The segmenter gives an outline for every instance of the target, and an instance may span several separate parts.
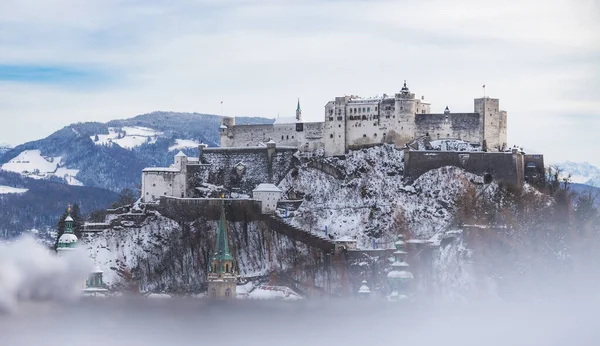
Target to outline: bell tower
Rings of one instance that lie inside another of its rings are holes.
[[[237,280],[234,269],[233,258],[230,252],[229,247],[227,233],[228,228],[226,218],[223,198],[221,206],[221,212],[220,219],[218,223],[214,256],[208,269],[208,295],[210,299],[226,300],[231,299],[235,299],[236,295],[236,288]]]
[[[299,98],[298,99],[296,113],[296,120],[299,122],[301,122],[302,118],[301,120],[301,109],[300,105]]]

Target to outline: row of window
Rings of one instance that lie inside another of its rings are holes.
[[[288,136],[287,134],[285,137],[286,140],[289,140],[290,138],[289,134]],[[282,135],[281,138],[281,140],[284,140],[284,135]],[[294,137],[292,134],[291,139],[294,139]]]

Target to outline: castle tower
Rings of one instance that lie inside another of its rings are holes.
[[[227,235],[227,223],[225,215],[224,200],[222,200],[221,209],[221,214],[218,226],[216,240],[215,252],[208,271],[208,295],[210,299],[217,299],[222,300],[231,299],[235,299],[236,295],[236,286],[237,280],[233,265],[233,258],[230,252]]]
[[[219,129],[220,137],[220,147],[230,147],[234,146],[234,134],[235,118],[231,117],[223,117],[222,122]]]
[[[394,140],[397,147],[400,147],[414,139],[415,133],[415,115],[417,112],[417,101],[415,98],[415,94],[410,92],[410,91],[405,80],[403,86],[400,91],[401,92],[395,94],[395,110],[397,121],[395,132],[395,138]]]
[[[396,301],[408,298],[407,297],[407,293],[410,281],[413,279],[413,275],[408,270],[409,265],[406,263],[405,259],[407,254],[404,250],[405,243],[401,234],[398,241],[394,243],[396,250],[394,253],[394,261],[392,265],[392,270],[387,274],[390,291],[388,298],[391,301]]]
[[[302,121],[301,116],[301,109],[299,99],[298,97],[298,101],[296,111],[296,119],[299,123],[300,122]]]
[[[68,210],[68,214],[64,221],[65,221],[65,230],[59,239],[57,247],[57,251],[59,256],[64,256],[65,253],[75,250],[77,243],[78,239],[76,235],[74,234],[73,229],[73,223],[74,221],[70,214],[71,212],[71,207],[69,203]]]
[[[482,147],[488,151],[501,151],[505,149],[507,140],[506,131],[507,124],[506,113],[505,111],[501,111],[499,107],[499,99],[496,99],[488,97],[474,99],[474,111],[480,115],[483,124],[482,129]]]

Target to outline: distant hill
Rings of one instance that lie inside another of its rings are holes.
[[[167,166],[171,164],[175,153],[180,150],[189,155],[198,156],[198,143],[205,143],[213,147],[219,144],[219,128],[221,116],[191,113],[154,112],[122,120],[114,120],[107,123],[90,122],[73,124],[55,132],[46,138],[23,144],[11,149],[0,151],[0,163],[2,170],[14,172],[36,179],[50,179],[70,184],[102,188],[117,192],[124,188],[135,188],[140,182],[142,169],[151,166]],[[256,124],[273,123],[272,118],[235,118],[238,124]]]
[[[50,180],[37,180],[23,177],[18,174],[0,171],[0,236],[5,234],[12,235],[34,228],[39,229],[54,228],[60,216],[65,210],[68,204],[78,204],[83,214],[87,214],[94,210],[107,208],[119,198],[118,194],[104,189],[67,185],[63,183]]]
[[[551,166],[556,166],[560,167],[563,171],[563,175],[567,175],[570,174],[572,182],[574,183],[592,186],[596,187],[600,187],[600,168],[586,162],[577,162],[566,161]]]

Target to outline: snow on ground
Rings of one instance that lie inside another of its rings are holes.
[[[155,143],[158,137],[162,133],[153,129],[144,127],[128,127],[126,126],[121,128],[109,127],[109,134],[98,134],[89,137],[97,145],[109,145],[116,144],[125,149],[132,149],[146,143],[150,144]]]
[[[69,185],[77,185],[79,186],[84,185],[75,178],[79,171],[75,169],[71,169],[64,167],[62,157],[43,157],[40,150],[25,150],[15,157],[6,163],[2,165],[1,169],[7,171],[18,173],[24,176],[35,179],[46,179],[53,176],[65,179]]]
[[[11,187],[9,186],[0,185],[0,194],[20,194],[24,193],[28,191],[28,189]]]
[[[89,237],[83,237],[81,241],[83,247],[87,250],[90,257],[95,257],[97,265],[104,271],[104,280],[106,284],[110,285],[119,281],[119,277],[115,269],[119,268],[119,264],[123,264],[127,268],[136,268],[138,258],[145,258],[147,254],[146,250],[164,246],[165,250],[167,245],[159,240],[165,238],[175,228],[179,227],[175,221],[162,217],[158,217],[154,220],[148,219],[141,228],[114,229],[107,229],[100,232]]]
[[[279,187],[286,192],[290,187],[296,191],[306,193],[306,199],[289,221],[295,225],[323,236],[327,227],[327,235],[336,239],[349,237],[357,239],[359,248],[371,248],[374,239],[377,248],[391,248],[394,240],[392,235],[398,232],[395,220],[404,219],[413,239],[427,239],[437,232],[447,227],[451,220],[455,201],[465,187],[473,182],[482,183],[482,178],[455,167],[446,167],[428,172],[415,181],[412,186],[405,186],[402,180],[402,152],[386,145],[347,153],[346,160],[326,159],[355,178],[345,182],[316,169],[304,167],[299,170],[297,177],[290,174],[282,181]]]
[[[295,292],[289,288],[284,286],[259,286],[252,289],[247,295],[247,299],[268,300],[299,300],[304,299]]]
[[[181,139],[177,139],[175,140],[176,142],[174,146],[169,147],[169,151],[173,151],[182,149],[191,148],[197,148],[200,144],[199,142],[194,140]]]
[[[472,145],[471,143],[462,140],[454,139],[446,139],[444,140],[434,140],[430,141],[430,145],[432,146],[434,150],[447,151],[480,151],[480,148]]]

